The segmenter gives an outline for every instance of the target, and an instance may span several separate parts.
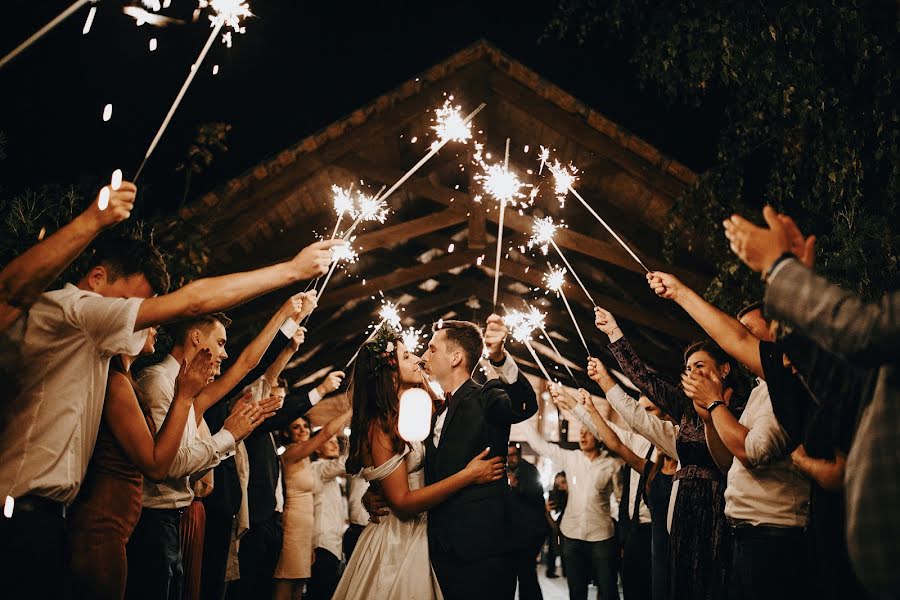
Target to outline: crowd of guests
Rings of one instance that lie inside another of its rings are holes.
[[[280,375],[306,338],[301,323],[316,306],[316,292],[294,294],[277,310],[235,360],[226,363],[229,318],[222,312],[262,294],[325,274],[336,241],[315,242],[287,261],[257,270],[198,280],[172,292],[163,257],[147,240],[103,236],[91,246],[88,268],[75,283],[44,291],[100,233],[129,217],[137,189],[127,182],[111,193],[104,211],[94,202],[82,215],[14,260],[0,272],[0,376],[6,392],[0,418],[0,495],[5,500],[0,525],[0,565],[4,597],[166,598],[330,598],[368,520],[364,480],[346,476],[346,441],[341,434],[352,417],[346,404],[315,432],[306,413],[340,388],[345,374],[335,371],[309,387],[290,386]],[[557,577],[557,556],[573,600],[586,599],[591,582],[602,599],[619,598],[619,578],[626,599],[889,598],[900,588],[895,561],[900,547],[900,417],[896,376],[899,292],[871,304],[814,274],[814,237],[805,238],[789,218],[766,208],[764,228],[735,216],[724,224],[734,252],[766,281],[766,295],[734,316],[722,312],[669,273],[650,272],[647,284],[659,296],[677,303],[710,337],[685,349],[681,382],[668,381],[641,360],[610,311],[595,308],[595,321],[621,374],[594,357],[585,366],[596,392],[551,386],[553,402],[581,425],[577,450],[548,442],[529,424],[525,429],[529,448],[561,469],[548,493],[518,444],[509,444],[506,463],[511,529],[520,599],[541,598],[535,562],[546,539],[547,577]],[[133,373],[140,356],[153,354],[161,325],[174,343],[162,360]]]

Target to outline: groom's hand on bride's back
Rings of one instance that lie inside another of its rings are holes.
[[[369,520],[374,523],[378,523],[380,518],[389,514],[389,509],[384,496],[383,491],[377,482],[373,482],[363,496],[361,502],[369,514]]]

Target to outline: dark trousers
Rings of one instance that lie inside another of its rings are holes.
[[[274,573],[281,553],[283,536],[281,513],[276,512],[268,519],[259,523],[251,523],[250,528],[241,539],[239,550],[240,579],[229,585],[228,597],[252,599],[272,597],[274,588]]]
[[[0,515],[0,583],[0,596],[13,600],[28,598],[58,598],[61,592],[67,569],[67,556],[66,522],[60,505],[56,513],[14,509],[11,519]]]
[[[338,573],[341,560],[329,551],[322,548],[315,548],[315,561],[311,568],[311,574],[303,600],[331,600],[339,581]]]
[[[342,541],[342,547],[345,560],[349,563],[350,560],[359,538],[366,527],[355,523],[351,523],[344,533]]]
[[[206,600],[223,600],[225,593],[225,582],[228,559],[234,523],[234,515],[215,510],[206,504],[206,525],[204,537],[204,551],[201,569],[201,599]]]
[[[536,562],[540,547],[515,552],[513,556],[517,582],[518,582],[518,596],[519,600],[542,600],[543,598],[540,587],[538,582]]]
[[[786,600],[806,597],[811,585],[804,532],[799,528],[781,528],[765,526],[735,527],[732,535],[733,547],[728,589],[728,600]]]
[[[567,571],[567,578],[570,600],[586,600],[588,596],[588,587],[592,577],[598,588],[598,598],[603,600],[618,599],[618,594],[616,576],[616,567],[617,543],[614,537],[603,541],[591,542],[567,537],[564,542],[563,553]]]
[[[564,560],[563,546],[564,540],[563,536],[559,534],[558,526],[551,530],[547,540],[547,550],[545,556],[545,562],[547,569],[547,575],[552,576],[556,574],[556,558],[560,556],[562,571],[562,575],[566,577],[566,568]]]
[[[136,527],[126,547],[128,562],[128,577],[126,587],[126,598],[130,600],[181,600],[183,581],[183,569],[180,545],[180,533],[181,509],[160,509],[144,508]]]
[[[445,600],[513,600],[516,584],[513,555],[504,554],[486,557],[472,562],[464,562],[451,553],[444,551],[440,544],[432,542],[430,546],[431,561]]]
[[[623,550],[621,571],[622,575],[624,596],[625,600],[650,600],[652,595],[651,561],[652,527],[650,523],[631,525],[628,529]]]

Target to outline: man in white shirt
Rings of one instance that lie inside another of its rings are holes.
[[[587,600],[589,582],[593,578],[597,585],[600,598],[618,598],[615,566],[617,554],[614,526],[611,516],[609,499],[613,486],[613,478],[621,467],[622,463],[605,452],[587,428],[582,428],[579,439],[579,450],[566,450],[547,442],[530,423],[525,429],[526,439],[533,450],[553,461],[555,465],[566,472],[568,487],[568,499],[565,512],[560,527],[564,540],[563,551],[570,597],[575,600]]]
[[[318,459],[310,464],[314,478],[314,512],[316,533],[315,542],[315,559],[312,565],[311,576],[304,596],[305,600],[330,600],[338,584],[342,550],[342,535],[344,531],[347,511],[338,478],[346,475],[345,465],[346,455],[340,455],[340,446],[337,435],[323,445],[317,454]]]
[[[9,583],[9,595],[51,596],[62,580],[66,557],[65,510],[77,495],[96,441],[105,393],[109,361],[116,354],[138,355],[143,346],[147,327],[227,308],[293,282],[325,273],[331,261],[330,243],[315,243],[289,261],[251,272],[195,281],[168,295],[154,296],[168,289],[168,276],[162,256],[150,243],[133,239],[110,239],[97,244],[87,274],[75,285],[42,294],[28,313],[22,351],[25,367],[19,377],[19,394],[9,403],[7,425],[0,436],[0,497],[5,499],[4,517],[0,519],[0,579]]]

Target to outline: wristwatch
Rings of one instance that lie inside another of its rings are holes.
[[[711,413],[713,410],[719,406],[725,406],[725,402],[721,400],[716,400],[706,407],[707,412]]]

